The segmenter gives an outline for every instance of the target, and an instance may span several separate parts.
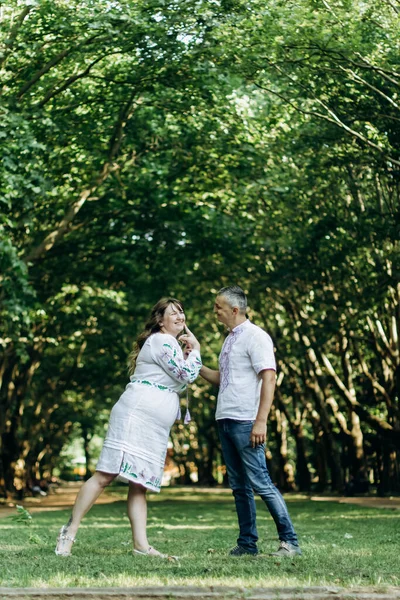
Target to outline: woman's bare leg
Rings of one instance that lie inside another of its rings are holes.
[[[146,489],[142,486],[130,482],[127,503],[127,510],[129,519],[131,524],[133,543],[135,549],[140,551],[147,552],[149,545],[147,538],[147,508]]]
[[[147,537],[147,508],[146,489],[141,485],[130,483],[129,488],[127,508],[129,518],[131,523],[133,543],[135,551],[137,551],[154,556],[164,557],[165,556],[155,549],[150,546]]]
[[[77,495],[73,509],[71,518],[68,524],[68,529],[69,535],[75,537],[77,531],[81,521],[84,516],[90,509],[100,495],[109,484],[115,479],[116,475],[96,471],[92,477],[88,480],[84,484]]]
[[[56,554],[69,555],[76,534],[82,519],[92,506],[104,489],[112,482],[116,475],[96,471],[94,475],[83,485],[78,494],[72,511],[72,515],[67,525],[63,527],[57,543]]]

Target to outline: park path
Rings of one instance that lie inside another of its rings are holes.
[[[363,588],[354,588],[347,590],[342,588],[328,587],[278,588],[241,588],[216,586],[212,587],[198,587],[188,586],[182,587],[165,586],[161,587],[107,588],[66,588],[62,589],[36,588],[0,588],[0,600],[120,600],[399,600],[400,588],[387,588],[381,591]]]
[[[378,497],[374,496],[354,497],[321,496],[311,496],[310,500],[317,502],[322,502],[326,501],[335,502],[346,504],[351,504],[375,508],[382,508],[400,510],[400,497]]]
[[[8,517],[15,513],[17,503],[21,505],[32,513],[43,511],[52,511],[68,509],[72,507],[76,496],[82,484],[74,482],[75,483],[65,483],[46,496],[41,496],[33,498],[29,497],[20,502],[14,501],[2,504],[0,504],[0,518]],[[376,508],[385,508],[389,509],[400,510],[400,497],[390,497],[386,498],[374,497],[348,497],[326,496],[310,496],[309,499],[313,502],[324,502],[326,501],[357,505]],[[121,501],[121,496],[113,493],[112,491],[105,490],[96,503],[101,504],[109,504],[117,501]],[[199,491],[215,493],[216,488],[183,488],[186,490],[193,489],[193,491]],[[230,495],[230,490],[226,490],[226,494]]]
[[[68,509],[73,506],[76,496],[82,484],[78,482],[72,483],[65,483],[61,486],[53,489],[47,496],[27,497],[20,501],[11,501],[0,505],[0,518],[11,516],[16,513],[16,505],[21,505],[32,513],[43,511],[54,511]],[[106,490],[97,500],[95,504],[109,504],[121,500],[121,497]]]

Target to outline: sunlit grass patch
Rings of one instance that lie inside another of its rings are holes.
[[[237,522],[232,496],[229,491],[191,492],[175,489],[161,491],[160,495],[151,495],[149,502],[149,540],[159,550],[181,557],[178,563],[132,555],[130,529],[124,501],[95,506],[83,522],[71,558],[57,557],[53,552],[59,527],[68,520],[68,511],[58,511],[35,513],[30,525],[7,518],[0,521],[0,586],[27,587],[93,587],[156,585],[224,585],[248,587],[329,585],[340,586],[391,586],[400,584],[397,549],[400,541],[400,511],[366,508],[329,502],[322,504],[299,498],[288,498],[288,506],[301,542],[303,557],[283,561],[267,555],[276,549],[278,542],[274,523],[262,502],[257,501],[260,556],[233,558],[226,553],[236,544]],[[112,491],[122,497],[126,496],[126,487]]]

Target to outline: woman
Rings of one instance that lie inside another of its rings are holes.
[[[116,477],[129,483],[128,512],[132,530],[134,553],[153,556],[166,557],[150,545],[147,539],[147,511],[146,490],[160,491],[170,429],[180,412],[178,394],[186,388],[187,384],[195,380],[202,366],[199,342],[186,326],[183,305],[174,298],[162,298],[153,308],[145,329],[138,337],[135,349],[130,356],[130,367],[131,381],[112,410],[107,434],[95,473],[82,487],[76,499],[71,518],[60,530],[55,553],[61,556],[69,556],[81,521],[101,493]],[[187,332],[182,336],[186,348],[184,356],[177,338],[184,328]]]

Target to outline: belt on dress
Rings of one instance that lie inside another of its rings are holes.
[[[160,390],[165,391],[172,393],[179,393],[179,392],[161,384],[147,380],[143,380],[135,378],[131,378],[130,383],[138,383],[150,387],[154,387]],[[183,386],[182,392],[186,388],[187,393],[186,394],[186,412],[184,420],[184,423],[187,424],[191,421],[191,418],[189,410],[189,401],[188,390],[187,386]],[[179,405],[177,419],[181,419],[181,410]]]
[[[162,384],[161,384],[147,380],[148,379],[144,380],[135,378],[131,378],[131,383],[137,383],[148,386],[149,387],[154,387],[163,391],[167,391],[171,393],[179,393],[179,391],[178,390],[174,390]]]

